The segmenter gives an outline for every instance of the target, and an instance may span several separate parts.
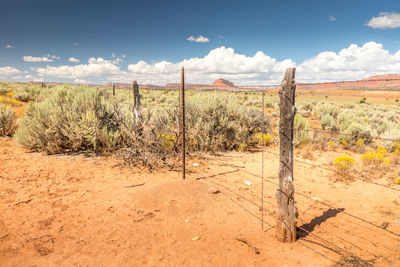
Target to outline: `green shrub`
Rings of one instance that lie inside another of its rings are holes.
[[[293,143],[296,147],[302,144],[309,142],[311,137],[310,133],[309,129],[310,131],[308,120],[299,114],[296,114],[294,120],[294,130]]]
[[[15,128],[15,118],[16,120],[15,112],[8,107],[0,103],[0,136],[10,136],[14,134]]]
[[[102,152],[111,151],[121,143],[120,133],[113,117],[111,108],[106,102],[105,95],[101,92],[93,88],[79,87],[75,87],[68,90],[65,86],[52,90],[51,94],[43,102],[31,103],[28,107],[24,116],[19,121],[19,127],[15,136],[17,142],[24,146],[33,150],[44,151],[50,154],[74,151],[90,150],[97,152]]]
[[[386,132],[382,134],[383,139],[383,143],[385,147],[388,151],[393,151],[397,148],[396,145],[397,144],[400,142],[400,125],[396,124],[390,123]]]
[[[372,142],[372,131],[369,125],[349,121],[351,122],[345,123],[347,124],[343,123],[340,130],[339,141],[345,140],[350,144],[355,144],[359,139],[363,139],[365,144],[368,144]]]
[[[338,118],[337,117],[340,112],[340,110],[338,106],[333,104],[323,104],[323,105],[319,107],[318,112],[319,113],[321,117],[326,114],[328,114],[334,118]]]
[[[23,85],[25,86],[20,86],[15,89],[15,94],[14,98],[18,100],[23,102],[36,101],[38,98],[41,92],[41,91],[45,90],[45,89],[38,85]]]
[[[258,137],[262,131],[267,132],[269,128],[269,118],[263,116],[262,112],[255,108],[245,108],[241,106],[238,99],[231,99],[227,96],[218,94],[197,95],[187,99],[186,110],[186,147],[188,152],[215,152],[231,150],[241,151],[249,147],[255,146],[259,143]],[[169,165],[168,160],[180,153],[180,137],[179,110],[177,106],[143,106],[142,112],[143,116],[142,135],[138,138],[135,134],[135,128],[132,122],[135,115],[128,109],[122,105],[118,108],[118,117],[123,118],[123,124],[129,132],[127,146],[124,150],[123,156],[128,163],[135,165],[141,162],[145,165],[152,167],[161,163]]]
[[[0,95],[6,95],[6,94],[11,92],[12,90],[11,88],[4,86],[5,87],[0,87]]]
[[[343,112],[337,115],[339,116],[337,118],[339,123],[350,122],[354,119],[355,116],[352,113],[348,112]]]
[[[321,118],[321,125],[323,129],[334,131],[338,130],[337,123],[335,119],[335,118],[328,114],[323,114]]]
[[[256,134],[263,131],[267,132],[269,128],[269,119],[263,116],[262,112],[255,108],[245,107],[240,104],[238,98],[232,99],[227,96],[218,94],[208,94],[206,95],[201,95],[188,99],[186,108],[187,142],[189,151],[214,151],[237,150],[244,145],[247,147],[257,144]],[[169,135],[176,129],[178,110],[170,112],[164,109],[162,113],[154,116],[150,122],[157,132],[161,128],[163,134]]]

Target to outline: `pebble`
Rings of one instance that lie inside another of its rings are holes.
[[[244,183],[249,186],[253,185],[252,184],[250,181],[246,180],[244,180]]]
[[[212,188],[209,188],[209,192],[213,194],[221,193],[220,192],[220,190],[214,187],[210,187]]]

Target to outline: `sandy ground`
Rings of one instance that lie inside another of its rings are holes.
[[[38,153],[30,153],[14,144],[12,139],[0,138],[0,266],[241,266],[331,266],[338,262],[362,266],[372,263],[378,266],[400,266],[400,186],[388,183],[385,179],[372,180],[385,186],[359,180],[348,183],[332,182],[332,174],[325,170],[303,163],[295,163],[296,202],[300,212],[298,234],[299,240],[292,244],[283,244],[277,241],[274,235],[275,213],[275,200],[273,196],[277,181],[278,162],[275,148],[268,148],[265,154],[264,183],[264,230],[261,229],[261,153],[234,153],[195,161],[201,165],[193,168],[193,160],[188,163],[189,173],[186,180],[182,181],[177,171],[150,172],[136,168],[120,167],[117,160],[110,157],[88,157],[84,155],[66,156],[48,156]],[[329,157],[315,151],[315,161],[301,159],[310,164],[329,166]],[[210,187],[214,187],[222,191],[217,194],[209,193]]]

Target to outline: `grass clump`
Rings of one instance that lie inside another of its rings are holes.
[[[15,112],[8,107],[3,104],[0,103],[0,136],[11,136],[14,134],[15,130],[15,122],[16,116]]]
[[[18,123],[19,127],[16,133],[15,138],[18,143],[30,149],[38,151],[44,151],[49,154],[61,153],[86,150],[97,152],[104,152],[111,151],[117,147],[121,142],[120,133],[113,117],[111,108],[106,101],[106,96],[100,91],[93,88],[83,87],[76,87],[68,89],[65,86],[60,88],[55,88],[44,101],[30,104],[26,111],[25,116],[20,119]]]
[[[338,172],[344,180],[349,174],[355,163],[355,159],[349,156],[345,155],[341,156],[336,157],[333,163]]]

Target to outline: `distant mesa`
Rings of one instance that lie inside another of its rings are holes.
[[[216,80],[215,80],[212,86],[219,87],[236,87],[233,83],[227,80],[220,78]]]
[[[361,81],[383,81],[396,80],[400,80],[400,74],[385,74],[381,75],[376,75],[362,79]]]

